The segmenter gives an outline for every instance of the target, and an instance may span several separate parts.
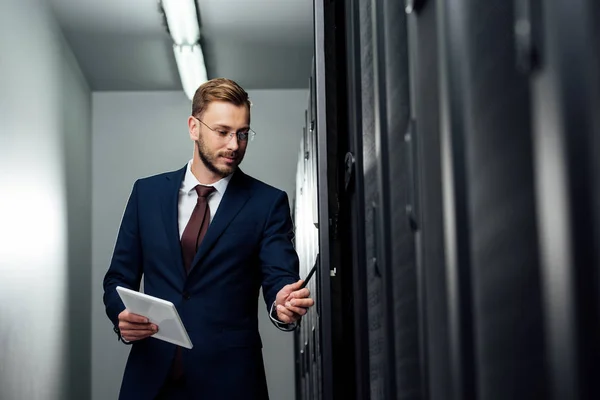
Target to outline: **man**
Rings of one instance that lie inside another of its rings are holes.
[[[271,319],[281,330],[293,330],[301,316],[314,304],[298,275],[298,257],[292,245],[293,230],[286,193],[244,174],[238,167],[244,157],[250,136],[250,103],[247,93],[235,82],[225,79],[214,79],[202,85],[195,94],[188,123],[190,137],[194,143],[193,159],[181,170],[139,180],[135,183],[124,213],[110,267],[104,279],[104,304],[115,331],[124,343],[133,343],[123,378],[120,399],[228,399],[262,400],[268,398],[262,355],[262,345],[258,329],[256,302],[261,284]],[[144,275],[144,293],[174,302],[194,346],[191,351],[150,337],[160,329],[142,316],[131,314],[125,308],[116,291],[118,285],[139,291],[141,276]]]

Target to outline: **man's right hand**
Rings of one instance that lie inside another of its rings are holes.
[[[129,342],[137,341],[148,337],[158,332],[158,326],[149,322],[148,318],[135,314],[131,313],[127,310],[123,310],[118,316],[120,333],[122,338]]]

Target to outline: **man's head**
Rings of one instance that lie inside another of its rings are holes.
[[[194,157],[196,162],[201,161],[209,174],[216,177],[223,177],[233,173],[243,159],[250,135],[250,103],[247,92],[233,81],[228,79],[218,78],[209,81],[200,86],[196,92],[192,104],[192,115],[188,120],[189,133],[196,146]]]

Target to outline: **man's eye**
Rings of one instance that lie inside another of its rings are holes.
[[[220,130],[216,131],[222,136],[226,136],[228,133],[228,132]]]

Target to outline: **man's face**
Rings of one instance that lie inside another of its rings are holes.
[[[247,131],[249,127],[249,112],[245,106],[238,106],[225,102],[211,102],[206,109],[201,117],[195,121],[196,125],[195,130],[197,136],[195,140],[200,159],[210,171],[221,177],[227,176],[234,172],[238,165],[242,162],[247,146],[247,141],[240,141],[237,136],[237,132]]]

